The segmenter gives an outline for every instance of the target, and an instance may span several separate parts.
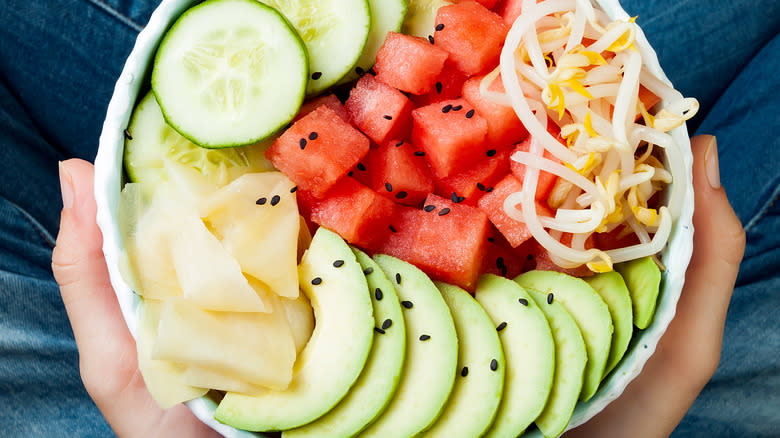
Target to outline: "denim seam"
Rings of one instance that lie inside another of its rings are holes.
[[[118,20],[131,28],[139,33],[143,28],[143,26],[137,23],[130,18],[120,12],[103,1],[101,0],[88,0],[93,4]]]
[[[780,196],[780,185],[778,185],[775,190],[773,195],[765,205],[759,211],[748,223],[744,228],[746,233],[750,231],[768,212],[771,206],[777,201]]]
[[[50,234],[35,218],[22,208],[16,204],[5,198],[6,202],[13,207],[17,209],[29,224],[33,227],[49,246],[53,249],[56,244],[56,240]]]

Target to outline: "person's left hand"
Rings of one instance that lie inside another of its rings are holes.
[[[63,201],[60,228],[52,260],[52,266],[73,330],[79,352],[81,376],[86,389],[116,434],[121,437],[154,437],[158,436],[213,437],[221,436],[198,420],[187,407],[181,404],[165,411],[160,409],[147,390],[137,364],[136,344],[123,320],[118,303],[110,282],[102,250],[102,235],[96,224],[96,208],[93,192],[93,166],[86,161],[73,159],[60,163],[60,175]]]

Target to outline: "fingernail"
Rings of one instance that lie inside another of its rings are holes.
[[[713,189],[720,189],[721,187],[719,169],[719,164],[716,138],[713,135],[705,152],[705,172],[709,183]]]
[[[74,190],[72,177],[63,164],[60,160],[59,165],[59,174],[63,207],[63,209],[68,209],[72,207],[74,202]]]

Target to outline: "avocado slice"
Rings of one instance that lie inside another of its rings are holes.
[[[235,393],[227,393],[216,410],[215,417],[218,421],[241,429],[253,431],[270,431],[290,429],[310,422],[324,414],[342,399],[362,371],[372,345],[374,322],[372,305],[365,276],[352,251],[338,235],[321,227],[316,233],[298,268],[300,286],[311,302],[315,316],[315,327],[312,336],[295,363],[292,382],[287,389],[280,391],[268,390],[261,394],[251,396]],[[336,260],[345,262],[337,267]]]
[[[372,424],[361,433],[360,437],[409,437],[417,435],[429,428],[441,413],[453,388],[458,357],[458,342],[455,326],[447,304],[431,280],[421,271],[412,265],[390,256],[376,255],[374,259],[394,285],[401,301],[406,327],[406,359],[400,383],[395,395],[383,414]]]
[[[542,411],[550,393],[553,380],[555,357],[554,344],[550,328],[544,315],[527,291],[513,281],[486,273],[480,277],[476,290],[475,297],[489,315],[496,328],[503,327],[498,333],[502,343],[506,360],[506,369],[504,393],[494,422],[486,437],[518,437],[527,428]]]
[[[394,394],[399,382],[405,357],[406,335],[401,305],[394,287],[375,262],[363,252],[352,248],[364,272],[371,294],[374,313],[375,329],[374,340],[369,357],[361,374],[345,398],[329,412],[313,422],[298,428],[283,432],[282,438],[323,437],[349,437],[357,434],[382,413]]]
[[[645,257],[643,258],[634,260],[614,265],[615,270],[621,274],[627,285],[631,298],[633,310],[633,322],[636,327],[643,330],[649,326],[653,318],[660,287],[661,275],[660,270],[651,257]]]
[[[551,329],[555,346],[556,363],[552,390],[543,411],[535,421],[536,425],[546,438],[557,437],[563,433],[571,418],[582,388],[587,356],[584,340],[575,321],[562,305],[553,299],[549,301],[546,295],[529,287],[527,290],[546,317]]]
[[[459,342],[457,375],[452,393],[443,412],[434,425],[424,433],[426,437],[459,438],[481,437],[493,422],[501,400],[504,386],[505,362],[503,350],[496,327],[485,311],[471,295],[461,288],[444,283],[435,283],[448,305],[454,320]]]
[[[626,285],[621,275],[615,271],[605,272],[583,279],[600,295],[607,305],[614,324],[614,331],[610,351],[605,368],[604,376],[608,375],[620,361],[627,349],[633,334],[633,319],[631,299]]]
[[[612,320],[607,306],[597,292],[583,280],[559,272],[534,270],[520,275],[514,280],[524,287],[535,289],[546,295],[553,294],[553,299],[560,302],[576,321],[585,342],[588,355],[588,361],[585,372],[585,378],[580,400],[587,401],[595,394],[603,377],[607,359],[609,354],[613,329]]]

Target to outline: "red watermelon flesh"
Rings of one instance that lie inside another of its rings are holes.
[[[515,249],[492,242],[487,242],[487,251],[482,263],[481,273],[488,273],[512,279],[524,272],[529,252],[526,250],[530,245],[524,244]]]
[[[464,82],[467,80],[467,76],[458,70],[452,61],[448,59],[445,63],[441,72],[437,77],[433,90],[427,93],[418,96],[412,95],[410,99],[419,107],[446,100],[456,99],[461,97],[462,90]]]
[[[413,252],[416,244],[417,230],[416,226],[419,222],[422,215],[423,211],[415,208],[400,206],[396,206],[396,210],[388,229],[380,233],[381,236],[376,246],[370,249],[377,253],[386,254],[411,262]]]
[[[561,272],[579,278],[595,275],[585,264],[574,268],[562,268],[552,261],[549,252],[536,241],[531,241],[531,259],[526,268],[531,269]]]
[[[311,211],[310,217],[311,221],[332,230],[337,233],[348,242],[366,248],[375,247],[379,239],[386,231],[392,220],[395,207],[394,203],[350,177],[344,177],[332,189],[328,191],[323,199],[314,199],[310,207]]]
[[[540,171],[537,182],[537,187],[535,197],[538,200],[546,200],[549,196],[558,178],[557,176],[544,171]],[[510,166],[512,173],[519,181],[523,181],[525,174],[526,166],[510,159]],[[529,138],[516,146],[515,151],[520,151],[529,152],[532,139]],[[557,163],[561,163],[561,161],[552,155],[548,150],[543,151],[543,157]]]
[[[442,7],[437,11],[436,22],[437,26],[444,26],[441,30],[435,32],[435,45],[447,51],[459,70],[470,76],[486,71],[488,68],[496,66],[508,29],[501,17],[491,11],[475,1],[464,1],[459,3]]]
[[[344,121],[349,122],[349,117],[341,101],[333,94],[327,94],[307,101],[303,104],[297,115],[295,116],[294,121],[298,121],[306,115],[310,113],[320,106],[325,105],[333,110]]]
[[[494,7],[498,0],[475,0],[486,8],[490,9]],[[460,3],[468,0],[455,0],[452,2],[456,3]]]
[[[511,106],[506,106],[494,103],[482,96],[480,89],[480,85],[484,76],[471,77],[464,83],[462,93],[464,98],[473,105],[477,113],[487,121],[488,126],[487,141],[495,146],[503,146],[521,141],[528,137],[528,133]],[[504,92],[503,86],[498,78],[489,89],[493,91]]]
[[[524,222],[513,219],[508,216],[504,209],[504,202],[507,197],[512,194],[522,190],[522,185],[515,177],[510,174],[505,177],[497,184],[492,192],[485,195],[479,200],[478,205],[480,209],[486,213],[490,220],[507,240],[512,247],[517,247],[532,237],[531,233],[526,226]],[[536,200],[537,215],[553,217],[553,213],[547,206]]]
[[[599,248],[603,250],[610,250],[635,245],[641,243],[634,232],[630,230],[630,226],[619,226],[609,232],[595,234],[595,238]]]
[[[411,128],[411,112],[413,108],[412,102],[400,91],[379,81],[368,73],[362,77],[351,91],[345,106],[352,122],[365,134],[377,144],[382,144],[393,138],[405,138]]]
[[[446,51],[433,45],[427,40],[422,38],[390,32],[376,55],[376,62],[374,68],[377,73],[377,79],[402,91],[419,95],[433,90],[438,76],[441,72],[448,55]]]
[[[311,192],[314,197],[320,198],[368,152],[369,140],[351,125],[340,118],[337,113],[325,105],[322,105],[295,123],[277,139],[266,152],[266,156],[274,166],[285,174],[301,189]]]
[[[416,150],[407,142],[393,140],[370,152],[369,157],[369,166],[371,170],[371,186],[374,190],[397,203],[413,206],[419,206],[428,194],[433,191],[434,185],[430,170],[424,156],[424,152]]]
[[[478,200],[486,193],[492,192],[496,183],[509,172],[509,165],[508,156],[511,151],[505,147],[499,150],[488,150],[486,154],[494,155],[483,157],[478,163],[463,171],[436,181],[436,194],[446,197],[452,198],[454,193],[459,197],[464,198],[462,202],[468,205],[477,205]]]
[[[467,168],[484,156],[486,149],[485,138],[487,131],[487,124],[485,120],[473,111],[473,107],[465,99],[457,99],[436,103],[416,109],[412,112],[413,124],[411,139],[413,144],[424,151],[431,166],[438,178],[444,178],[459,171]]]

